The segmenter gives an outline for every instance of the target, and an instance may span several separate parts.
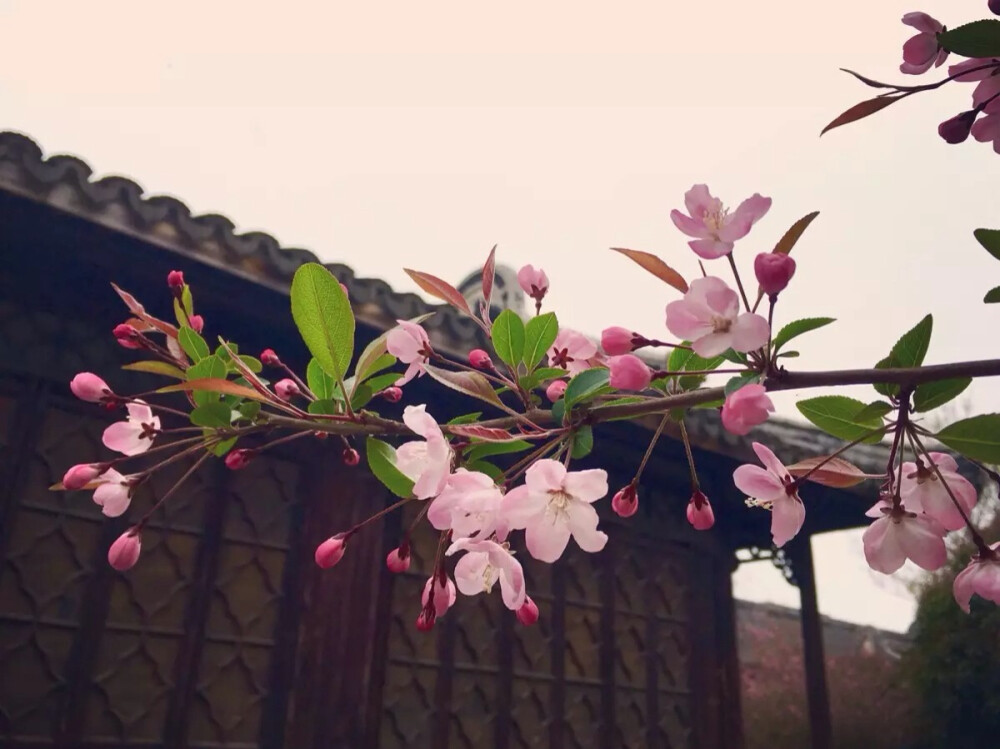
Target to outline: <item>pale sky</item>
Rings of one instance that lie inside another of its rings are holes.
[[[551,302],[563,323],[592,334],[613,323],[664,336],[663,309],[677,294],[607,248],[622,246],[656,252],[690,278],[698,274],[696,259],[667,217],[693,183],[704,182],[731,207],[757,190],[775,200],[771,211],[737,247],[737,260],[749,274],[754,253],[769,248],[793,221],[814,209],[822,212],[795,252],[799,271],[778,308],[777,323],[826,314],[840,321],[804,340],[796,366],[811,369],[868,366],[885,355],[897,337],[929,311],[937,321],[928,362],[988,357],[976,344],[994,329],[998,310],[981,305],[983,293],[1000,282],[1000,267],[971,238],[978,226],[1000,227],[1000,161],[985,144],[947,145],[936,137],[936,124],[969,106],[971,86],[953,86],[897,104],[867,122],[817,137],[825,123],[872,92],[837,70],[843,65],[883,80],[899,81],[900,47],[910,33],[898,20],[905,11],[923,9],[951,26],[986,15],[985,0],[871,1],[733,0],[698,3],[637,2],[379,3],[175,0],[171,3],[0,0],[0,128],[23,131],[49,152],[80,155],[100,174],[125,174],[154,194],[175,194],[197,213],[222,212],[242,230],[262,230],[408,292],[415,290],[400,268],[410,265],[459,282],[496,242],[501,263],[542,265],[552,280]],[[821,611],[831,616],[898,629],[908,627],[914,608],[902,585],[866,569],[859,531],[815,539]],[[736,573],[737,596],[795,604],[797,594],[764,563]],[[967,393],[980,413],[1000,407],[1000,387],[978,382]],[[795,417],[795,393],[776,396],[781,415]],[[726,278],[724,264],[708,268]]]

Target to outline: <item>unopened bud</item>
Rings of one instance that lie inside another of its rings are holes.
[[[468,360],[470,365],[471,366],[477,369],[486,370],[493,370],[493,364],[490,356],[484,349],[474,349],[469,354]]]
[[[707,496],[699,490],[695,490],[692,495],[686,510],[687,521],[697,530],[709,530],[714,524],[714,514]]]
[[[119,571],[127,570],[134,566],[139,558],[141,550],[141,533],[137,527],[133,527],[121,535],[110,547],[108,553],[108,559],[110,566]]]
[[[755,275],[763,291],[770,297],[774,297],[784,290],[793,276],[796,268],[796,262],[788,254],[771,252],[758,254],[754,263]]]
[[[626,354],[611,357],[609,361],[609,383],[614,389],[640,391],[645,389],[649,386],[651,379],[651,372],[649,367],[638,357],[633,354]]]
[[[95,374],[87,372],[81,372],[74,376],[70,383],[70,388],[74,395],[83,401],[97,403],[108,400],[115,394],[105,382]]]
[[[636,487],[634,483],[630,483],[616,493],[613,497],[611,504],[613,511],[621,517],[625,518],[630,517],[636,513],[638,508],[638,497]]]
[[[516,618],[523,626],[530,626],[536,623],[539,618],[539,610],[536,604],[530,597],[526,596],[523,604],[516,612]]]
[[[546,397],[552,402],[559,400],[563,395],[567,387],[567,382],[563,380],[555,380],[550,383],[546,389]]]
[[[192,330],[197,333],[201,333],[204,327],[204,320],[202,316],[197,314],[188,316],[188,323]]]
[[[342,457],[343,463],[348,466],[355,466],[359,464],[360,458],[358,451],[356,449],[348,447],[343,450]]]
[[[416,620],[415,625],[418,631],[424,632],[428,632],[432,630],[437,616],[432,612],[426,609],[422,609]]]
[[[133,326],[127,323],[123,323],[116,326],[113,331],[113,334],[119,344],[124,347],[130,349],[137,349],[142,348],[142,336],[138,330]]]
[[[615,356],[627,354],[633,351],[635,347],[633,341],[635,337],[635,333],[619,326],[613,326],[603,330],[601,337],[601,345],[607,355]]]
[[[380,391],[380,396],[390,403],[396,403],[400,401],[402,397],[402,389],[396,386],[391,386]]]
[[[409,547],[402,543],[398,548],[392,550],[386,557],[386,564],[388,569],[394,573],[402,573],[409,569],[411,562],[411,557]]]
[[[108,467],[103,464],[79,464],[71,467],[64,476],[62,482],[64,488],[72,491],[84,489],[89,483],[97,479]]]
[[[267,366],[276,366],[280,365],[280,359],[273,349],[267,348],[261,352],[259,358],[262,363]]]
[[[996,15],[1000,15],[1000,0],[988,0],[988,9]]]
[[[252,460],[256,457],[257,451],[252,449],[237,449],[231,451],[226,455],[224,460],[226,467],[232,470],[240,470],[247,467]]]
[[[977,113],[974,109],[961,113],[941,123],[938,127],[939,136],[949,144],[959,144],[965,141],[969,136]]]
[[[345,534],[337,534],[320,544],[315,551],[315,563],[324,570],[334,566],[344,557],[346,542]]]
[[[294,380],[285,378],[277,382],[274,387],[275,393],[279,399],[288,402],[301,393],[298,385]]]
[[[185,280],[182,271],[175,270],[168,272],[167,279],[168,287],[176,294],[183,290],[185,284]]]

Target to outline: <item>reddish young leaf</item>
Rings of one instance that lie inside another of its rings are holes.
[[[422,290],[434,297],[442,300],[471,316],[473,316],[467,302],[460,292],[454,287],[436,276],[418,271],[404,268],[405,272],[413,279]]]
[[[448,432],[455,435],[477,439],[489,442],[507,442],[516,441],[521,438],[511,434],[505,430],[497,428],[489,427],[473,424],[465,424],[463,425],[451,425],[446,427]]]
[[[477,372],[454,372],[438,368],[428,364],[425,368],[426,373],[433,379],[452,389],[491,404],[509,413],[515,413],[503,403],[486,378]]]
[[[792,225],[780,239],[773,249],[773,253],[784,254],[789,254],[799,239],[806,229],[819,214],[819,211],[814,211],[801,218]]]
[[[490,252],[486,262],[483,267],[482,272],[482,289],[486,307],[487,313],[488,314],[494,282],[495,274],[495,257],[496,245],[494,245]]]
[[[867,100],[855,105],[844,112],[827,125],[821,132],[821,135],[837,127],[854,122],[869,116],[883,109],[902,98],[902,94],[892,96],[882,96]]]
[[[869,479],[883,479],[883,475],[866,473],[848,461],[838,457],[816,456],[796,463],[786,468],[791,475],[797,477],[805,476],[811,470],[820,463],[824,463],[822,467],[817,469],[808,476],[808,480],[827,486],[837,488],[848,488]]]
[[[131,312],[139,319],[163,333],[171,337],[176,338],[179,332],[176,327],[147,313],[142,305],[129,293],[112,283],[111,285]]]
[[[273,400],[250,388],[225,379],[217,378],[201,378],[159,388],[156,393],[165,393],[183,391],[206,391],[238,396],[263,402],[269,403]]]
[[[682,293],[686,293],[689,287],[685,279],[676,271],[655,255],[647,252],[620,248],[610,248],[628,257],[650,273]]]

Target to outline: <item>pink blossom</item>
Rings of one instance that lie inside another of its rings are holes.
[[[382,398],[391,403],[398,403],[402,397],[402,392],[401,388],[395,386],[391,386],[381,391],[380,394]]]
[[[117,422],[107,427],[104,432],[102,438],[103,444],[108,448],[122,453],[128,456],[134,456],[145,452],[151,447],[156,433],[160,428],[160,418],[153,415],[152,409],[144,402],[138,400],[127,405],[128,416],[127,421]]]
[[[272,348],[268,348],[261,351],[259,358],[262,363],[267,366],[277,366],[281,363],[279,358]]]
[[[601,342],[601,346],[608,355],[614,356],[626,354],[631,352],[635,349],[634,340],[637,334],[622,327],[615,326],[606,328],[602,331]]]
[[[84,489],[89,483],[97,479],[106,470],[106,464],[79,464],[71,467],[64,475],[62,482],[64,489],[72,491]]]
[[[422,592],[422,605],[425,611],[431,611],[434,617],[442,616],[455,602],[457,598],[456,584],[449,578],[445,576],[444,583],[436,572],[432,577],[428,578]]]
[[[469,471],[460,467],[448,478],[445,487],[432,502],[427,515],[429,521],[436,530],[451,530],[454,538],[472,537],[485,538],[496,532],[502,537],[506,536],[507,530],[501,514],[503,495],[491,477],[483,473]]]
[[[352,467],[358,465],[360,461],[360,456],[357,450],[348,446],[342,452],[341,458],[344,465]]]
[[[599,469],[570,472],[558,461],[544,458],[532,465],[525,474],[525,484],[508,492],[503,501],[503,512],[511,528],[524,528],[528,551],[535,558],[544,562],[554,562],[563,554],[571,535],[582,550],[593,553],[603,549],[607,541],[607,535],[597,529],[599,517],[592,503],[606,495],[608,490],[607,472]]]
[[[193,330],[197,333],[201,333],[204,327],[204,318],[200,315],[193,314],[188,317],[188,323],[192,330]]]
[[[458,562],[454,570],[455,582],[460,592],[470,596],[483,592],[489,593],[499,579],[503,603],[511,610],[518,611],[525,602],[525,582],[522,568],[505,546],[490,540],[475,540],[466,538],[458,540],[449,547],[446,554],[451,555],[459,551],[466,552]]]
[[[176,270],[171,270],[167,276],[167,284],[170,289],[176,292],[182,290],[185,285],[185,280],[182,271]]]
[[[754,442],[752,446],[764,468],[754,465],[741,465],[734,473],[734,482],[739,489],[750,497],[756,500],[755,505],[769,508],[772,513],[771,532],[774,546],[781,547],[796,535],[802,527],[805,516],[804,506],[798,494],[796,482],[773,452],[763,444]]]
[[[983,105],[994,96],[1000,93],[1000,57],[996,58],[977,58],[969,59],[949,67],[949,75],[959,82],[979,82],[973,92],[973,105],[978,106]]]
[[[550,383],[546,389],[546,396],[551,402],[555,402],[561,398],[565,392],[568,384],[565,380],[555,380]]]
[[[961,113],[941,123],[938,128],[939,136],[949,144],[959,144],[967,140],[969,136],[976,117],[978,113],[974,110],[969,110]]]
[[[518,282],[523,291],[530,297],[540,303],[549,289],[549,281],[544,271],[540,268],[536,269],[531,264],[523,266],[518,272],[517,275]]]
[[[524,602],[520,608],[516,612],[516,617],[521,624],[525,626],[530,626],[536,623],[539,617],[539,610],[536,603],[526,594]]]
[[[124,476],[113,468],[109,468],[97,479],[100,483],[94,490],[93,501],[102,508],[103,515],[110,517],[117,517],[123,514],[130,505],[132,489],[137,479],[133,476]]]
[[[970,513],[978,501],[977,491],[971,483],[957,472],[958,468],[956,461],[949,454],[933,452],[930,456],[947,484],[947,488],[939,479],[936,471],[923,463],[905,462],[902,467],[902,481],[900,487],[900,497],[907,510],[916,513],[922,512],[934,519],[948,530],[956,530],[963,527],[965,523],[961,513],[948,494],[949,487],[966,513]]]
[[[697,530],[701,531],[710,529],[714,524],[715,520],[713,511],[711,505],[707,496],[699,490],[695,490],[692,494],[686,510],[686,516],[689,523]]]
[[[482,349],[475,349],[470,351],[468,359],[470,366],[478,369],[489,370],[493,369],[493,363],[488,353]]]
[[[1000,558],[996,555],[1000,547],[1000,541],[990,546],[991,556],[976,555],[972,558],[968,566],[956,576],[953,586],[953,593],[956,601],[965,613],[970,613],[971,597],[975,594],[1000,605]]]
[[[403,386],[416,376],[424,374],[424,366],[429,360],[432,350],[429,338],[425,330],[418,324],[403,320],[397,320],[397,326],[388,332],[386,339],[387,350],[400,361],[409,365],[405,373],[395,382],[395,386]]]
[[[945,562],[947,555],[943,537],[947,530],[930,516],[907,511],[905,505],[894,510],[891,503],[883,500],[868,511],[869,517],[879,517],[865,531],[862,538],[866,560],[871,568],[885,574],[891,574],[898,570],[908,558],[923,569],[930,571],[940,568]]]
[[[921,74],[927,71],[932,65],[938,67],[943,64],[948,56],[948,51],[940,47],[937,38],[937,34],[944,30],[944,26],[935,19],[925,13],[919,12],[909,12],[902,17],[902,23],[917,29],[918,33],[906,41],[903,46],[903,57],[904,61],[900,66],[900,71],[905,74]]]
[[[634,481],[624,487],[615,494],[612,499],[611,505],[614,512],[621,517],[625,518],[630,517],[636,513],[638,509],[638,498],[637,491]]]
[[[614,389],[640,391],[645,389],[650,385],[651,375],[650,368],[640,359],[631,353],[623,355],[611,357],[609,361],[610,374],[609,383]]]
[[[426,499],[437,496],[445,487],[451,472],[452,450],[435,419],[426,412],[426,405],[422,404],[417,406],[408,406],[404,409],[403,420],[407,427],[422,437],[424,441],[413,441],[405,443],[396,449],[396,467],[414,482],[414,496],[419,499]]]
[[[409,569],[411,562],[411,555],[408,545],[401,545],[401,546],[389,552],[386,558],[386,564],[388,569],[394,573],[402,573]]]
[[[985,107],[985,115],[977,120],[971,127],[971,133],[978,142],[992,142],[993,148],[996,153],[1000,154],[1000,97]],[[1000,76],[996,79],[1000,81]]]
[[[748,384],[726,397],[722,410],[721,416],[722,422],[727,431],[739,435],[746,435],[751,429],[767,420],[769,413],[776,410],[763,385],[757,384]]]
[[[81,372],[74,376],[70,383],[70,389],[76,397],[84,401],[97,403],[101,402],[114,395],[112,391],[105,381],[93,373],[85,372]]]
[[[227,468],[231,470],[241,470],[249,465],[249,464],[256,456],[256,450],[250,449],[237,449],[229,452],[225,457],[224,462]]]
[[[728,287],[724,281],[716,277],[705,277],[693,281],[683,299],[669,303],[666,308],[666,325],[672,334],[692,341],[692,348],[698,355],[707,358],[718,355],[731,348],[741,352],[747,352],[766,346],[769,336],[769,326],[763,317],[750,313],[740,313],[738,294]]]
[[[673,209],[670,216],[676,226],[685,234],[696,239],[688,243],[698,256],[707,259],[719,258],[733,251],[735,241],[747,235],[753,225],[768,212],[772,201],[756,193],[751,197],[743,201],[733,214],[724,208],[721,200],[713,197],[705,184],[699,184],[692,187],[685,195],[685,202],[689,216]]]
[[[314,556],[316,564],[323,569],[328,569],[340,562],[344,555],[346,550],[346,535],[342,533],[329,538],[317,547]]]
[[[597,356],[598,352],[596,344],[584,335],[573,330],[564,328],[558,334],[548,353],[549,367],[560,367],[567,370],[569,374],[574,375],[591,367],[591,361]]]
[[[757,254],[754,264],[755,275],[764,293],[771,297],[775,297],[786,288],[794,274],[796,267],[796,262],[789,255],[782,253],[769,252]]]
[[[285,402],[289,402],[301,393],[299,386],[293,379],[286,378],[278,381],[274,386],[274,391],[278,398]]]
[[[116,539],[108,550],[108,561],[111,567],[119,571],[126,571],[135,565],[139,558],[141,550],[141,531],[136,526],[128,530]]]
[[[135,327],[127,323],[123,323],[116,326],[112,332],[117,341],[122,347],[135,350],[143,347],[143,336]]]

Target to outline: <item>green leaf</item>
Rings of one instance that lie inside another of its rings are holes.
[[[491,404],[509,413],[515,413],[507,405],[503,403],[486,378],[477,372],[453,372],[441,369],[428,364],[425,368],[426,373],[433,379],[452,389]]]
[[[194,363],[196,363],[209,356],[210,352],[209,346],[201,336],[189,327],[185,326],[180,328],[178,334],[178,342],[183,350]]]
[[[475,443],[469,447],[465,453],[465,458],[467,462],[475,461],[488,456],[506,454],[520,452],[532,447],[532,443],[522,440],[514,440],[506,442],[489,442]]]
[[[222,457],[228,453],[236,443],[239,437],[232,437],[217,444],[209,450],[217,457]]]
[[[892,405],[884,401],[874,401],[854,415],[854,419],[860,422],[864,422],[875,418],[879,418],[883,417],[895,409]]]
[[[565,422],[566,406],[565,397],[559,399],[554,403],[552,405],[551,412],[553,420],[557,425],[561,425]]]
[[[965,419],[947,426],[935,435],[940,442],[969,458],[990,464],[1000,464],[1000,414],[986,414]]]
[[[583,425],[574,431],[572,437],[571,458],[582,458],[589,454],[593,449],[594,441],[592,427],[588,425]]]
[[[526,390],[530,390],[539,386],[549,381],[562,378],[567,376],[567,370],[555,367],[543,367],[521,378],[521,384]]]
[[[710,359],[706,359],[692,352],[692,355],[687,359],[685,370],[690,371],[698,371],[713,370],[719,367],[725,360],[723,354]],[[707,379],[707,375],[701,374],[699,375],[687,375],[679,377],[678,382],[682,390],[692,390],[698,388]]]
[[[366,441],[366,454],[369,467],[373,474],[394,494],[402,498],[408,498],[412,496],[414,482],[396,467],[396,458],[394,449],[388,444],[373,437],[368,437]]]
[[[247,401],[239,404],[238,409],[243,419],[250,421],[254,421],[258,416],[260,412],[261,404],[256,401]]]
[[[306,371],[306,377],[307,385],[318,400],[331,399],[335,388],[338,386],[335,378],[326,373],[315,357],[310,359]]]
[[[355,323],[349,300],[337,280],[326,268],[316,263],[306,263],[298,268],[293,278],[290,291],[292,315],[295,323],[309,351],[318,361],[323,370],[336,379],[342,379],[347,370],[353,354]]]
[[[567,409],[571,408],[575,405],[608,390],[608,385],[610,373],[608,369],[602,367],[585,370],[576,375],[569,383],[562,399]]]
[[[465,465],[466,469],[470,471],[483,473],[489,476],[495,481],[499,481],[503,475],[503,471],[495,465],[486,461],[481,460],[469,462]]]
[[[992,288],[985,296],[984,299],[984,303],[991,304],[995,303],[1000,302],[1000,286]]]
[[[520,317],[512,309],[504,309],[493,322],[491,335],[494,349],[501,360],[512,367],[516,367],[522,358],[525,346],[525,327]]]
[[[990,58],[1000,56],[1000,21],[992,19],[971,22],[941,33],[937,37],[939,45],[943,48],[960,56],[974,58]]]
[[[861,419],[856,418],[867,406],[863,402],[845,396],[829,395],[800,401],[796,404],[799,411],[811,422],[824,431],[838,438],[850,441],[858,439],[868,432],[884,425],[882,419],[878,416]],[[875,435],[865,440],[865,442],[879,442],[879,435]]]
[[[473,412],[456,417],[447,422],[448,425],[456,425],[474,423],[482,416],[482,412]]]
[[[926,412],[938,407],[960,395],[972,382],[972,378],[957,378],[924,383],[914,389],[913,398],[914,410],[918,412]]]
[[[915,326],[901,337],[893,347],[888,357],[884,358],[875,365],[875,369],[920,367],[928,350],[933,326],[933,320],[932,315],[928,314]],[[894,384],[880,383],[873,385],[876,391],[883,395],[890,396],[898,394],[899,386]]]
[[[1000,260],[1000,230],[981,229],[974,230],[974,236],[979,243],[996,259]]]
[[[194,313],[192,292],[189,285],[185,284],[182,290],[181,301],[184,310],[189,316]]]
[[[369,387],[374,395],[389,387],[393,386],[400,376],[398,373],[392,372],[376,376],[367,380],[363,385]]]
[[[225,362],[218,356],[212,355],[206,357],[189,367],[186,373],[188,381],[207,379],[226,379],[227,369]],[[219,402],[220,394],[207,391],[193,391],[192,396],[196,406]]]
[[[721,354],[724,359],[733,363],[745,366],[749,365],[748,357],[744,353],[738,352],[730,348]]]
[[[263,368],[262,364],[259,359],[248,355],[239,355],[240,360],[252,373],[256,374],[261,372]]]
[[[331,415],[342,413],[342,410],[337,401],[330,399],[319,399],[309,403],[307,409],[308,413],[312,414]]]
[[[187,378],[185,372],[179,368],[166,362],[150,360],[131,363],[122,366],[122,369],[130,371],[136,371],[162,375],[171,377],[182,380]]]
[[[558,321],[555,312],[549,312],[532,318],[528,321],[525,331],[525,341],[523,355],[523,362],[529,370],[534,369],[542,360],[553,344],[558,334]]]
[[[747,385],[752,384],[757,384],[760,380],[760,374],[756,372],[748,372],[735,376],[728,380],[724,388],[724,392],[727,397]]]
[[[776,358],[796,358],[800,356],[800,352],[793,350],[791,351],[784,351],[778,354]]]
[[[205,427],[224,428],[230,426],[231,412],[230,407],[223,403],[215,402],[199,406],[193,409],[190,414],[190,420],[193,425]]]
[[[798,336],[811,331],[825,326],[835,321],[835,318],[823,317],[816,318],[807,318],[794,321],[785,325],[773,339],[774,349],[776,351],[789,341]]]

